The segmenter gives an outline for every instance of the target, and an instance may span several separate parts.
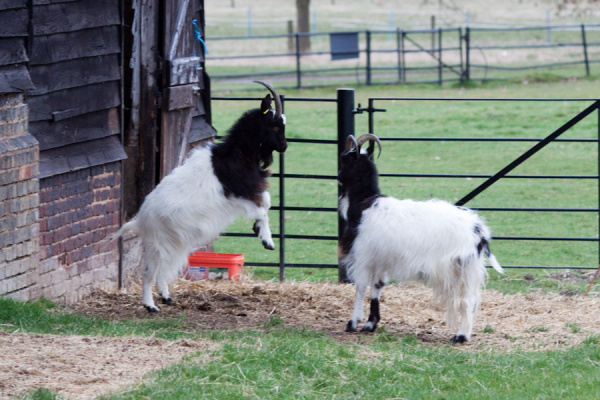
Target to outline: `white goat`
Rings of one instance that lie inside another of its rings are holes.
[[[481,299],[481,291],[487,275],[484,263],[484,254],[499,273],[503,273],[502,268],[489,250],[490,230],[475,212],[440,200],[423,201],[401,200],[380,195],[377,170],[372,160],[375,142],[381,147],[380,139],[368,133],[357,140],[351,136],[347,140],[345,152],[341,156],[341,166],[339,180],[341,187],[340,212],[346,223],[341,242],[341,258],[350,279],[356,283],[356,296],[353,314],[346,327],[346,331],[356,331],[358,324],[363,318],[363,300],[367,284],[371,284],[370,316],[361,330],[374,331],[380,319],[379,301],[383,288],[390,279],[423,281],[434,289],[434,298],[446,304],[448,326],[459,331],[452,339],[452,343],[462,343],[470,339],[475,315]],[[361,153],[361,147],[366,141],[370,142],[369,148]]]
[[[275,248],[270,231],[267,211],[271,207],[266,178],[270,174],[265,169],[271,164],[273,151],[284,152],[288,146],[285,136],[285,119],[280,98],[271,86],[263,82],[259,82],[269,89],[275,102],[275,110],[271,110],[271,98],[269,94],[262,100],[260,109],[249,110],[233,125],[222,143],[211,145],[193,150],[184,164],[176,168],[158,184],[156,188],[147,196],[135,218],[124,225],[114,236],[119,236],[128,231],[135,231],[142,241],[143,259],[142,303],[150,313],[159,311],[153,300],[151,286],[154,281],[164,304],[172,304],[167,285],[180,274],[190,252],[200,246],[210,244],[236,218],[241,215],[256,220],[253,229],[262,241],[264,247],[271,250]]]

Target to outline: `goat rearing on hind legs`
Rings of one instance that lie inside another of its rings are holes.
[[[113,237],[117,237],[128,231],[134,231],[141,239],[143,251],[142,303],[150,313],[159,311],[153,300],[151,285],[155,282],[164,304],[172,304],[168,284],[180,274],[190,252],[215,240],[224,229],[240,215],[255,220],[253,229],[266,249],[273,250],[275,245],[272,239],[267,212],[271,205],[267,179],[270,173],[267,169],[273,161],[273,151],[284,152],[287,148],[285,133],[286,120],[279,96],[269,84],[256,80],[270,91],[261,102],[260,108],[247,111],[235,122],[222,142],[194,149],[184,163],[167,175],[145,199],[137,215],[120,229]],[[270,108],[273,100],[276,109]]]

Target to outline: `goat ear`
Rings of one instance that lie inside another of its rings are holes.
[[[271,105],[272,99],[270,94],[267,94],[263,100],[261,102],[261,112],[264,114],[271,110]]]

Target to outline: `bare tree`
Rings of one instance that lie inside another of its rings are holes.
[[[297,16],[297,25],[299,33],[307,33],[311,30],[309,28],[310,11],[309,12],[310,5],[310,0],[296,0]],[[299,39],[300,51],[305,52],[310,51],[310,36],[300,36]]]

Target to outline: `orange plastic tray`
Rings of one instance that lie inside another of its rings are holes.
[[[228,268],[228,280],[238,280],[242,272],[242,267],[244,263],[244,256],[240,254],[214,253],[208,252],[195,252],[188,257],[189,267],[184,272],[184,278],[189,279],[208,279],[209,268]]]

